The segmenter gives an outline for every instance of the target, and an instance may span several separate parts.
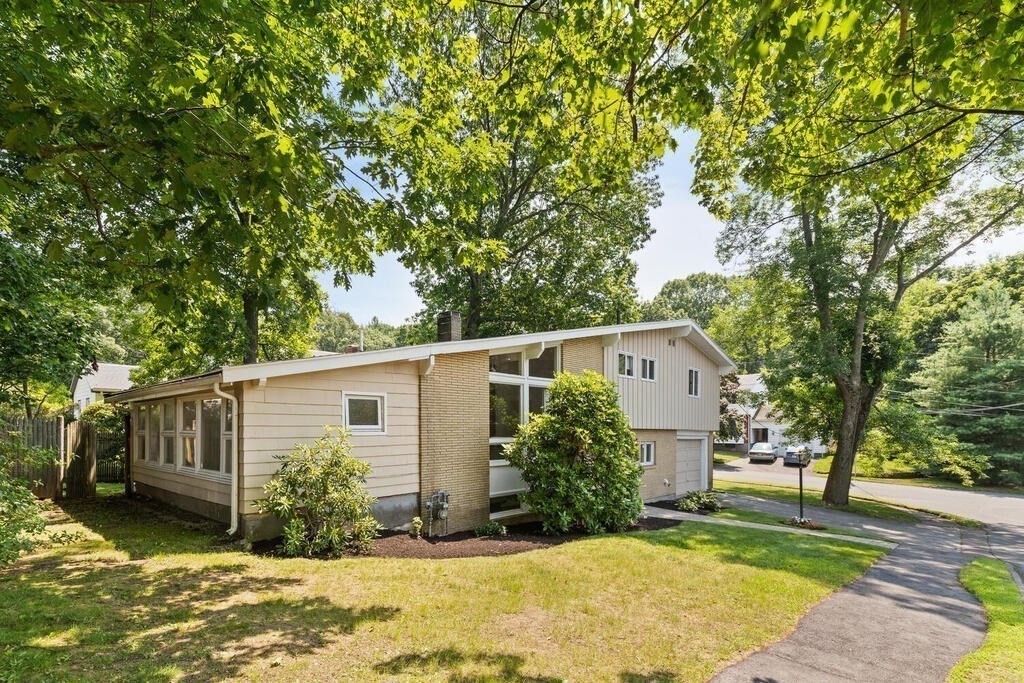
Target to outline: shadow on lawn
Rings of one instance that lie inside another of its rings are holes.
[[[332,636],[350,633],[362,622],[390,620],[397,615],[398,609],[381,605],[361,610],[336,606],[325,600],[281,595],[279,591],[302,582],[296,579],[267,578],[247,573],[245,565],[221,564],[199,569],[177,568],[146,572],[141,564],[84,558],[49,556],[25,560],[0,576],[0,591],[4,596],[0,614],[0,680],[28,680],[60,674],[69,678],[97,676],[151,680],[210,680],[234,676],[255,661],[270,661],[279,656],[302,656],[320,649]]]
[[[373,667],[377,673],[394,676],[402,674],[411,675],[423,675],[453,668],[466,666],[479,670],[472,674],[452,673],[447,680],[458,683],[468,683],[472,681],[496,681],[512,683],[553,683],[564,680],[562,678],[526,675],[521,672],[524,662],[523,658],[516,655],[483,652],[477,653],[466,653],[453,648],[444,648],[424,653],[410,653],[399,655]]]

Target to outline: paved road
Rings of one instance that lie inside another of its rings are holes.
[[[924,683],[945,680],[949,670],[962,656],[982,645],[987,625],[982,608],[958,581],[959,570],[979,552],[984,552],[984,533],[929,518],[917,524],[867,518],[832,510],[814,510],[813,517],[837,532],[841,526],[879,533],[898,541],[901,545],[869,569],[866,574],[813,608],[799,623],[793,634],[723,671],[715,680],[721,683],[823,683],[861,681]],[[741,496],[722,495],[727,504],[782,516],[792,512],[790,504]]]
[[[855,480],[850,493],[859,497],[887,500],[915,507],[950,513],[978,520],[986,524],[987,540],[993,554],[1016,565],[1020,573],[1024,574],[1024,495],[983,490],[975,491],[860,481]],[[715,478],[760,483],[796,485],[799,471],[795,468],[785,468],[780,460],[774,465],[750,463],[745,458],[715,466]],[[804,471],[806,488],[824,488],[825,478],[814,474],[808,467]]]

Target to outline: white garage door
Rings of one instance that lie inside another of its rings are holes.
[[[701,472],[705,459],[702,455],[704,441],[699,439],[678,439],[676,457],[676,495],[680,496],[689,491],[702,489],[702,479]]]

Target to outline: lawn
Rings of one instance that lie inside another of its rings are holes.
[[[739,454],[723,452],[714,452],[714,464],[725,464],[735,460],[744,458],[745,456]]]
[[[789,527],[786,518],[758,511],[726,507],[717,512],[710,513],[709,516],[748,522]],[[890,540],[876,534],[865,533],[861,531],[833,525],[829,525],[824,528],[826,532],[879,540]]]
[[[799,493],[797,488],[716,479],[714,485],[715,491],[753,496],[797,504],[799,500]],[[905,509],[871,501],[851,498],[848,506],[826,506],[834,509],[879,519],[913,522],[919,519],[913,513]],[[821,500],[821,490],[805,489],[804,496],[805,506],[818,507],[826,507]]]
[[[1020,681],[1024,668],[1024,605],[1020,593],[1005,564],[992,558],[979,558],[961,570],[961,581],[982,603],[987,611],[989,623],[987,637],[982,647],[962,659],[950,673],[949,680],[956,683],[972,681]]]
[[[703,680],[738,657],[786,635],[810,606],[859,575],[881,554],[877,548],[831,540],[693,523],[659,531],[602,536],[517,555],[444,560],[353,558],[330,561],[260,557],[216,542],[221,528],[113,496],[93,502],[68,502],[54,521],[54,530],[81,531],[87,538],[27,556],[0,574],[0,680],[78,680],[95,679],[165,681],[184,679],[335,680],[411,679],[533,681],[561,680]]]
[[[854,479],[883,483],[950,489],[966,491],[990,491],[1007,494],[1024,496],[1024,490],[1016,487],[1006,486],[965,486],[959,482],[932,477],[918,476],[914,470],[902,467],[896,463],[884,462],[885,474],[880,477],[870,477],[865,475],[856,461],[853,474]],[[823,476],[828,474],[831,466],[832,455],[814,462],[813,469],[815,473]]]

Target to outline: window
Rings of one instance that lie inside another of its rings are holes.
[[[620,352],[618,355],[618,372],[619,376],[634,378],[635,376],[635,354]]]
[[[161,417],[159,404],[152,404],[148,406],[147,414],[148,418],[146,427],[147,431],[147,438],[146,451],[147,461],[158,462],[160,458],[160,435]]]
[[[223,475],[230,474],[232,465],[229,455],[233,441],[233,417],[230,403],[214,396],[193,399],[169,400],[139,405],[135,409],[137,458],[146,462],[147,466],[176,467],[178,472],[186,474]]]
[[[553,379],[556,373],[558,357],[558,347],[551,347],[545,349],[538,358],[528,360],[528,375],[532,377],[548,379]]]
[[[641,357],[641,379],[651,381],[656,381],[656,358]]]
[[[700,369],[690,368],[688,371],[688,396],[693,397],[700,397]]]
[[[490,438],[511,438],[515,436],[518,426],[522,420],[522,391],[520,385],[490,383],[489,391],[490,413]]]
[[[641,442],[639,445],[639,460],[641,465],[647,467],[655,465],[655,442]]]
[[[367,394],[345,394],[345,426],[355,434],[362,433],[385,433],[385,395]]]
[[[543,413],[546,405],[548,393],[547,388],[538,386],[530,386],[528,389],[528,413],[535,414]]]
[[[507,353],[493,354],[490,356],[489,367],[490,372],[514,375],[522,375],[522,353],[516,352],[514,353]]]
[[[161,405],[162,419],[160,435],[161,437],[162,461],[164,464],[173,465],[176,461],[175,415],[175,405],[173,401],[166,401]]]
[[[147,407],[141,404],[136,411],[135,427],[136,437],[135,441],[136,453],[136,459],[141,461],[146,459],[146,439]]]
[[[181,458],[179,466],[183,468],[196,468],[196,430],[198,417],[196,400],[181,401],[181,423],[180,427],[181,441]]]
[[[769,441],[769,432],[768,428],[755,428],[752,430],[753,434],[753,442],[765,442]]]
[[[507,512],[519,511],[522,506],[519,498],[519,494],[511,494],[507,495],[503,495],[490,498],[490,513],[495,514]]]
[[[202,403],[200,421],[200,465],[203,470],[217,472],[221,471],[222,453],[221,430],[222,432],[221,399],[204,399]]]

